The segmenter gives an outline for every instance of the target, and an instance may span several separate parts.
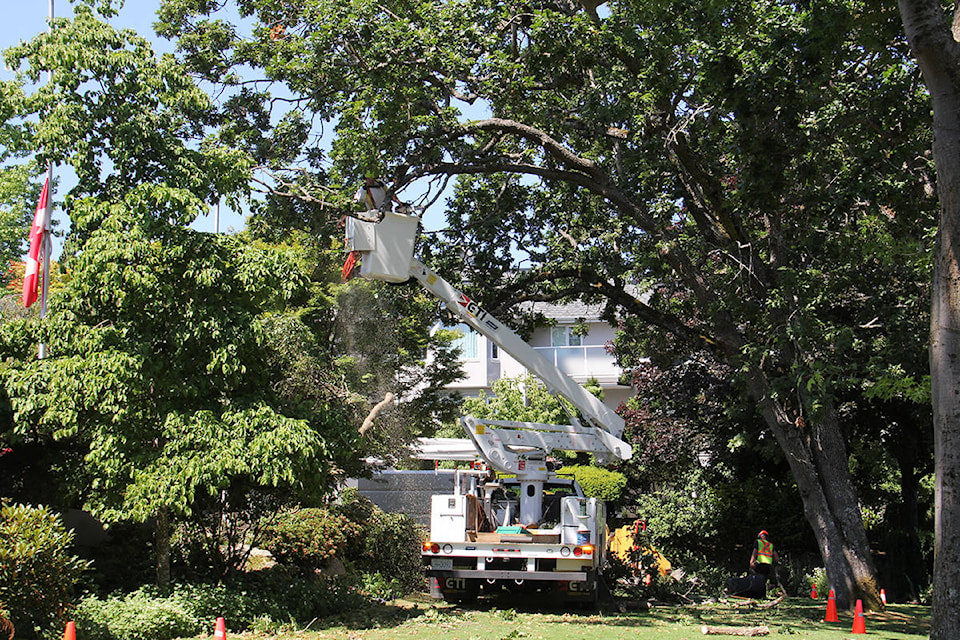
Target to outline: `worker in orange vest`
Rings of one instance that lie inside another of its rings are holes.
[[[759,532],[750,560],[750,567],[754,572],[769,577],[775,577],[775,565],[779,563],[779,557],[774,548],[774,544],[768,540],[768,533],[765,529]]]

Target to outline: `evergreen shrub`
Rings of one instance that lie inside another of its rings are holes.
[[[297,508],[283,511],[275,521],[265,528],[261,546],[269,551],[279,563],[300,568],[303,572],[310,572],[323,567],[346,546],[348,537],[357,535],[358,525],[339,515],[322,508]]]
[[[353,570],[361,574],[372,595],[382,599],[399,596],[421,589],[424,583],[421,565],[421,554],[424,532],[410,517],[403,514],[385,512],[352,489],[342,492],[340,504],[336,506],[336,511],[356,526],[350,528],[350,534],[343,558]],[[370,587],[377,585],[376,590]]]
[[[5,504],[0,507],[0,602],[9,613],[10,620],[15,625],[17,637],[54,637],[58,630],[62,632],[63,615],[71,601],[74,589],[88,563],[68,553],[74,535],[65,528],[59,516],[44,507],[35,507],[19,504]]]
[[[627,482],[626,477],[621,473],[607,470],[599,467],[573,465],[575,466],[565,466],[558,471],[559,476],[572,476],[582,488],[586,496],[600,499],[608,503],[616,503],[622,496]]]

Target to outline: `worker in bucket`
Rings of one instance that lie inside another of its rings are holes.
[[[779,563],[779,557],[772,542],[768,539],[769,533],[765,530],[759,531],[759,533],[750,558],[750,566],[751,570],[768,578],[775,578],[775,565]]]
[[[386,186],[383,181],[369,173],[365,178],[364,184],[360,186],[354,196],[354,201],[364,207],[364,213],[357,216],[366,219],[378,219],[381,211],[392,211],[394,202],[398,205],[397,209],[398,213],[408,213],[409,207],[398,199]],[[390,194],[390,201],[386,200]]]

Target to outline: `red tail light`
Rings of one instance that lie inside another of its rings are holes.
[[[440,551],[440,545],[436,543],[427,541],[428,542],[424,542],[422,548],[424,553],[429,553],[438,554]]]
[[[593,545],[582,545],[574,548],[573,553],[575,557],[588,556],[592,555],[594,551]]]

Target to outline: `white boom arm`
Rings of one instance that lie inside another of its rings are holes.
[[[597,430],[592,430],[598,441],[603,444],[601,449],[588,449],[599,453],[606,452],[627,460],[631,454],[630,446],[619,439],[624,429],[624,420],[580,385],[575,382],[530,346],[508,327],[485,311],[476,303],[418,260],[411,259],[410,275],[418,280],[426,289],[445,302],[447,307],[462,318],[466,323],[495,343],[498,347],[509,354],[544,382],[550,390],[569,400]],[[554,446],[555,449],[568,449],[564,446]],[[571,450],[588,450],[575,447]]]
[[[590,424],[552,425],[534,423],[478,420],[469,416],[463,419],[464,427],[479,452],[493,467],[539,484],[548,476],[544,455],[552,450],[586,451],[594,453],[603,461],[613,458],[628,459],[633,455],[630,445],[620,439],[624,429],[623,419],[530,346],[508,327],[485,311],[475,302],[433,271],[412,257],[414,242],[419,222],[418,217],[385,212],[379,222],[349,218],[347,229],[347,249],[361,253],[361,277],[399,283],[415,278],[466,323],[513,357],[544,382],[549,389],[570,401]],[[421,457],[432,457],[431,453],[421,452]]]

